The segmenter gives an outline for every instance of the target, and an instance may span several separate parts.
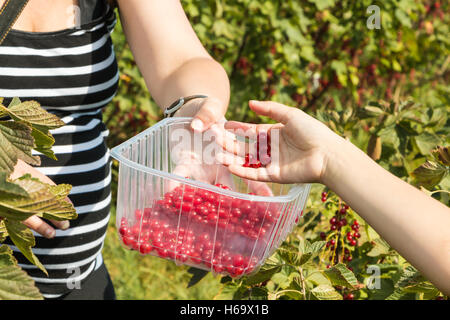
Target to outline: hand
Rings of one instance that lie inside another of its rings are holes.
[[[192,130],[199,132],[203,132],[210,128],[213,124],[217,122],[225,119],[224,116],[227,109],[227,103],[220,100],[220,99],[213,97],[209,97],[204,99],[195,99],[189,102],[176,112],[174,116],[179,117],[192,117],[194,118],[191,124]]]
[[[265,167],[255,168],[243,167],[245,151],[241,143],[224,132],[220,135],[218,127],[214,127],[219,138],[215,140],[228,152],[218,154],[217,159],[229,168],[230,172],[244,178],[260,181],[267,181],[282,183],[307,183],[322,182],[326,172],[327,162],[333,159],[333,148],[344,140],[334,133],[322,123],[298,109],[293,108],[274,102],[268,102],[250,101],[249,106],[256,114],[269,117],[279,122],[273,125],[269,124],[257,125],[231,121],[226,123],[224,128],[229,131],[238,129],[254,137],[261,131],[267,131],[271,138],[275,130],[279,130],[279,141],[278,146],[274,146],[272,141],[272,162]],[[278,149],[278,155],[273,154],[274,149]]]
[[[9,178],[13,180],[21,177],[26,174],[29,174],[33,177],[38,179],[42,182],[52,185],[56,184],[50,179],[31,166],[27,164],[21,160],[19,160],[15,167],[13,172]],[[26,225],[26,226],[40,234],[49,239],[53,238],[55,235],[55,229],[45,222],[39,217],[35,216],[32,216],[22,222]],[[70,225],[68,220],[60,221],[50,220],[51,223],[56,227],[63,230],[68,229]],[[68,199],[67,197],[67,201],[72,202]]]
[[[223,128],[224,120],[213,124],[211,128],[202,133],[195,133],[188,129],[182,133],[189,136],[182,138],[178,133],[174,136],[169,138],[169,144],[171,151],[171,158],[175,165],[172,173],[179,176],[214,185],[219,184],[226,186],[233,190],[237,190],[230,172],[227,167],[218,162],[210,152],[212,145],[215,150],[220,149],[215,143],[213,138],[215,131],[212,129],[217,126]],[[246,184],[249,191],[258,195],[269,196],[273,195],[271,189],[264,183],[243,179]],[[165,192],[171,191],[180,184],[172,179],[167,185]],[[193,143],[198,146],[193,148],[192,142],[195,139],[202,139]]]

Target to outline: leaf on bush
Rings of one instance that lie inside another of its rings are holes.
[[[412,175],[420,185],[422,185],[427,188],[431,188],[439,183],[443,179],[447,173],[447,168],[439,163],[434,162],[430,161],[426,161],[426,162],[412,172],[411,176]]]
[[[280,265],[281,266],[276,266],[268,269],[262,270],[257,273],[256,274],[249,277],[245,280],[246,285],[250,285],[250,286],[264,282],[271,279],[273,275],[279,272],[280,272],[282,266]]]
[[[403,289],[397,288],[392,294],[388,296],[385,300],[400,300],[406,293]]]
[[[36,266],[41,270],[48,276],[48,274],[46,270],[34,254],[31,248],[35,246],[35,241],[34,236],[31,230],[19,221],[6,220],[5,224],[10,238],[14,244],[28,260]]]
[[[425,279],[417,269],[416,270],[413,266],[409,266],[404,269],[399,278],[395,286],[397,288],[405,288],[409,286],[413,286],[416,285],[421,282],[425,281]]]
[[[381,108],[376,106],[368,105],[363,108],[363,110],[366,112],[367,116],[374,117],[381,116],[379,115],[385,114],[385,111]]]
[[[0,215],[9,219],[22,221],[35,214],[41,217],[48,219],[60,220],[73,219],[77,217],[74,207],[68,202],[64,200],[70,190],[70,186],[66,185],[51,186],[31,177],[30,175],[26,175],[12,182],[25,189],[29,196],[11,196],[0,193]]]
[[[370,300],[384,300],[388,297],[394,293],[394,284],[391,278],[380,278],[382,277],[375,279],[380,282],[379,283],[379,287],[376,287],[371,289],[367,288]]]
[[[0,170],[9,173],[13,171],[18,159],[20,159],[31,165],[40,165],[40,158],[32,156],[32,150],[35,146],[30,127],[23,123],[8,121],[0,121],[0,148],[3,152],[0,152]]]
[[[352,271],[348,269],[346,265],[339,263],[331,268],[324,271],[324,273],[329,279],[333,285],[345,286],[345,287],[354,289],[358,284],[356,277]]]
[[[342,297],[332,286],[323,284],[314,288],[310,291],[313,296],[319,300],[342,300]]]
[[[448,147],[438,146],[431,152],[432,154],[438,162],[439,161],[442,165],[449,166],[450,166],[450,151]]]
[[[192,276],[189,281],[187,287],[188,288],[189,288],[193,286],[202,280],[209,272],[205,270],[203,270],[196,268],[192,267],[187,270],[188,273],[192,274]]]
[[[437,146],[441,141],[437,135],[431,133],[425,132],[424,132],[414,137],[414,140],[421,154],[425,155],[429,154],[431,150]]]
[[[318,271],[315,271],[311,273],[311,274],[307,276],[306,280],[309,282],[310,282],[315,285],[319,285],[323,284],[332,286],[331,285],[331,282],[323,273]]]
[[[380,238],[378,238],[373,241],[373,246],[371,250],[367,253],[367,256],[372,257],[377,257],[381,255],[386,255],[389,253],[390,249],[390,247],[388,243],[382,239]]]
[[[300,265],[302,265],[309,261],[320,253],[325,246],[326,245],[326,241],[318,241],[311,243],[309,241],[305,240],[301,241],[301,245],[299,247],[301,250],[302,254],[300,260]]]
[[[0,300],[42,300],[43,298],[36,286],[32,278],[27,275],[17,264],[14,258],[13,258],[11,249],[7,245],[2,245],[0,248]]]
[[[268,289],[265,287],[253,287],[249,290],[249,294],[248,298],[251,300],[267,300],[268,296]]]
[[[335,2],[335,0],[310,0],[308,1],[314,3],[317,7],[318,10],[321,11],[331,6],[334,6]]]
[[[220,291],[213,299],[216,300],[239,300],[247,289],[246,287],[237,284],[233,282],[229,283],[228,283],[222,287]]]
[[[323,241],[317,241],[311,244],[308,240],[303,240],[303,239],[299,241],[298,250],[292,246],[283,246],[278,249],[279,255],[291,265],[300,266],[306,263],[319,254],[327,242]]]

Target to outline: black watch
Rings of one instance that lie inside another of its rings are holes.
[[[168,107],[164,112],[164,116],[167,117],[172,117],[175,113],[177,111],[185,104],[190,101],[194,99],[201,98],[207,98],[207,96],[205,95],[191,95],[193,96],[183,97],[182,97],[177,100]]]

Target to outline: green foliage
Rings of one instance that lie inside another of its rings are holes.
[[[34,282],[21,268],[17,266],[17,261],[13,258],[11,249],[5,245],[0,245],[0,300],[39,300],[43,298],[38,290],[34,285]]]
[[[55,116],[47,112],[36,102],[32,101],[22,102],[17,98],[13,99],[8,107],[1,105],[4,99],[0,98],[0,117],[9,116],[12,121],[6,120],[0,121],[0,243],[4,242],[8,235],[14,244],[30,262],[47,274],[46,270],[32,251],[35,241],[33,232],[21,222],[34,215],[43,218],[57,220],[73,219],[77,217],[74,207],[66,199],[71,189],[69,185],[51,186],[42,182],[28,174],[13,180],[10,176],[19,159],[31,165],[40,165],[40,157],[32,155],[32,149],[36,150],[55,159],[55,156],[51,150],[54,140],[49,131],[65,124]],[[42,297],[30,277],[17,266],[17,262],[12,256],[12,251],[5,245],[0,245],[0,299],[41,299]]]
[[[339,0],[233,0],[229,1],[183,0],[182,4],[194,29],[211,56],[221,63],[230,78],[232,91],[227,119],[261,123],[269,122],[267,118],[257,116],[248,109],[248,99],[273,100],[292,106],[296,106],[322,121],[338,134],[350,140],[387,170],[448,205],[450,185],[448,146],[450,142],[449,74],[450,54],[448,37],[450,21],[449,4],[444,2],[411,0],[361,1]],[[343,207],[342,201],[330,191],[314,185],[300,224],[257,274],[237,280],[223,278],[215,299],[349,299],[352,294],[354,299],[432,299],[442,295],[425,279],[416,277],[417,285],[403,286],[403,279],[412,273],[411,266],[350,208],[346,219],[358,221],[361,227],[357,246],[350,246],[345,240],[345,232],[353,231],[348,226],[330,233],[328,221]],[[151,97],[133,59],[120,24],[113,36],[121,73],[121,82],[118,95],[104,115],[110,131],[109,146],[115,146],[161,119],[162,113]],[[131,259],[135,265],[151,265],[158,269],[150,277],[140,273],[140,281],[145,283],[154,296],[142,294],[142,285],[132,285],[123,280],[124,270],[112,271],[113,280],[123,297],[163,297],[159,291],[150,289],[163,277],[155,277],[158,272],[166,276],[169,267],[164,263],[157,264],[154,258],[136,258]],[[196,274],[187,292],[188,279],[175,288],[173,283],[164,283],[170,290],[170,298],[191,297],[212,298],[210,287],[217,289],[218,280]],[[123,248],[115,248],[116,235],[109,233],[106,262],[113,269],[123,254]],[[369,5],[378,5],[381,13],[381,28],[370,30],[367,26]],[[369,266],[379,269],[380,289],[367,286],[373,279]],[[184,268],[170,269],[171,280],[193,275]],[[322,191],[328,192],[328,199],[324,204],[320,200]],[[332,239],[336,241],[335,247],[323,245]],[[113,175],[117,175],[117,162],[113,167]],[[321,232],[326,232],[325,239],[320,238]],[[135,287],[140,294],[132,295]],[[348,255],[353,256],[351,261],[345,260]]]

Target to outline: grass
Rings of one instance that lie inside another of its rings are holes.
[[[142,256],[137,252],[126,249],[121,245],[115,225],[115,217],[114,210],[112,210],[112,216],[108,227],[108,231],[103,251],[103,255],[105,263],[109,271],[116,291],[117,299],[122,300],[203,300],[213,299],[218,294],[221,287],[220,281],[220,277],[213,277],[211,273],[209,274],[193,287],[187,288],[188,283],[191,276],[187,271],[188,267],[184,266],[178,266],[173,262],[152,256]]]

